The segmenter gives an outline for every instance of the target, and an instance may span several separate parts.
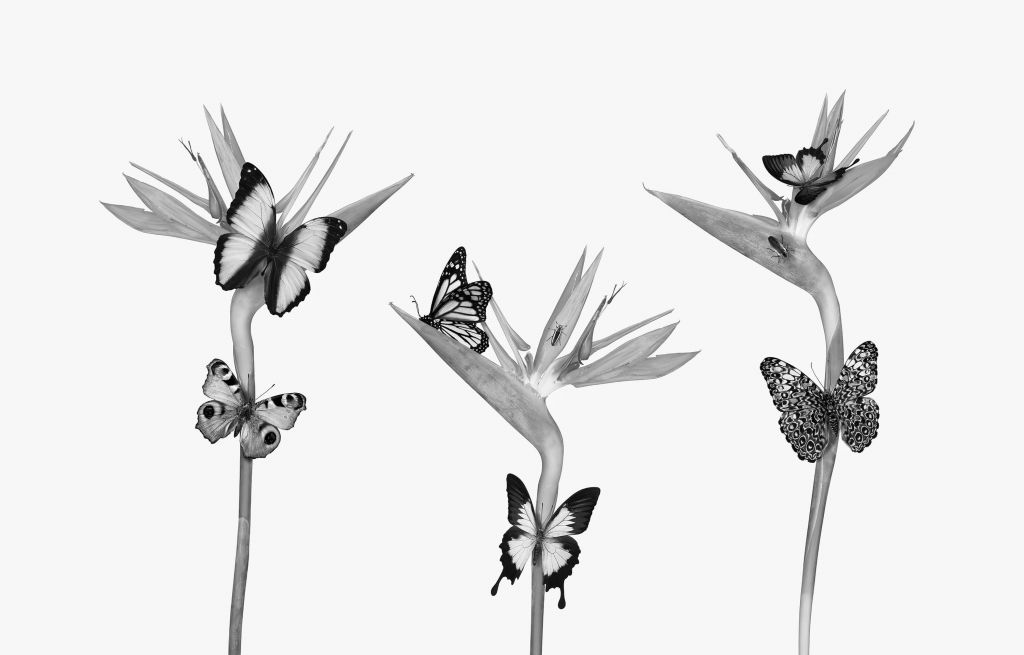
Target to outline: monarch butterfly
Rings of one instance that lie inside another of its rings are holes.
[[[429,313],[419,316],[420,320],[479,353],[485,352],[489,344],[488,336],[477,324],[486,321],[486,308],[492,296],[492,289],[489,282],[481,281],[469,283],[466,276],[466,250],[460,246],[455,250],[442,272],[435,291]],[[418,303],[413,299],[419,313]]]

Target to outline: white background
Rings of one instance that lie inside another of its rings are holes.
[[[7,17],[3,44],[4,328],[2,380],[7,422],[0,459],[0,649],[6,653],[220,653],[225,648],[236,517],[237,451],[232,442],[209,445],[193,427],[207,360],[230,355],[227,294],[212,283],[212,246],[132,232],[98,203],[139,204],[120,175],[133,160],[200,191],[202,180],[175,140],[185,136],[214,162],[201,107],[225,105],[245,153],[284,195],[330,126],[356,133],[312,215],[324,214],[412,173],[417,176],[339,248],[304,304],[282,320],[261,311],[255,322],[258,386],[305,392],[310,407],[273,457],[255,464],[252,552],[244,636],[245,653],[525,653],[528,639],[528,583],[487,594],[500,569],[497,544],[505,526],[504,475],[515,471],[533,490],[540,464],[533,449],[448,369],[386,305],[428,296],[446,258],[461,243],[484,271],[511,322],[534,343],[582,247],[607,248],[594,295],[627,280],[599,335],[671,306],[680,324],[663,351],[703,350],[688,366],[662,380],[556,392],[549,404],[566,438],[563,496],[589,484],[604,490],[560,612],[548,594],[546,653],[794,653],[799,579],[813,466],[798,461],[782,438],[757,363],[769,353],[821,372],[824,343],[811,298],[715,241],[641,189],[641,184],[745,211],[768,212],[714,135],[719,131],[758,170],[760,155],[807,146],[822,96],[848,90],[843,153],[886,108],[892,111],[861,157],[881,156],[917,121],[904,153],[876,184],[817,222],[810,243],[832,272],[842,304],[847,349],[872,338],[881,351],[881,436],[863,455],[840,447],[821,552],[812,641],[815,653],[1021,653],[1022,597],[1019,262],[1021,254],[1019,24],[995,3],[973,2],[959,12],[886,3],[667,4],[610,12],[593,5],[342,5],[48,3]]]

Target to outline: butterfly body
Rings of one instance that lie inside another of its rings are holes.
[[[492,296],[492,289],[490,283],[485,281],[468,282],[466,275],[466,250],[460,246],[454,252],[443,270],[435,291],[428,313],[419,317],[420,320],[479,353],[485,352],[489,344],[488,336],[477,324],[486,321],[486,308]]]
[[[266,305],[271,313],[281,316],[297,306],[309,294],[310,286],[306,271],[319,272],[324,269],[334,248],[347,231],[347,225],[340,219],[332,217],[317,218],[306,222],[285,233],[280,232],[274,196],[269,184],[257,167],[247,162],[242,169],[238,190],[224,218],[230,231],[219,238],[215,252],[214,268],[217,284],[227,290],[241,288],[257,277],[263,276]]]
[[[861,452],[877,437],[879,413],[877,402],[867,396],[874,391],[877,381],[877,347],[869,341],[857,347],[847,360],[832,391],[827,391],[819,387],[797,368],[775,357],[764,358],[760,368],[776,408],[780,411],[779,425],[781,431],[801,460],[815,462],[822,456],[831,436],[837,435],[842,427],[842,438],[854,452]]]
[[[299,393],[288,393],[276,395],[259,402],[254,402],[241,386],[229,367],[221,359],[214,359],[207,365],[208,373],[203,389],[204,394],[211,399],[201,405],[197,411],[197,428],[212,444],[229,435],[239,436],[244,456],[251,458],[265,457],[279,445],[281,437],[280,430],[291,429],[299,414],[306,409],[306,397]]]
[[[601,490],[595,487],[581,490],[572,495],[556,509],[546,521],[542,521],[534,508],[528,492],[520,479],[511,473],[506,477],[508,500],[508,521],[512,526],[505,533],[500,544],[502,571],[490,594],[495,596],[502,579],[507,578],[513,585],[528,563],[542,568],[545,591],[558,587],[560,591],[559,609],[565,607],[564,583],[579,560],[580,548],[573,536],[586,530]]]
[[[769,173],[779,181],[799,189],[794,199],[796,203],[804,205],[811,203],[824,192],[827,187],[842,177],[848,167],[843,167],[830,171],[826,167],[827,154],[824,149],[828,142],[827,138],[820,146],[801,149],[796,154],[764,155],[761,160]]]

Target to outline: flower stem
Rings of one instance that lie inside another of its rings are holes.
[[[240,451],[238,524],[236,542],[236,554],[233,578],[229,625],[229,655],[239,655],[241,651],[241,632],[249,558],[252,478],[252,461]],[[243,388],[243,392],[250,399],[254,397],[254,345],[251,332],[251,323],[256,311],[263,305],[262,285],[253,283],[235,292],[232,298],[230,312],[230,323],[235,371]]]
[[[816,462],[804,555],[799,612],[799,630],[798,649],[799,655],[809,655],[811,615],[817,563],[828,491],[835,464],[838,442],[838,434],[829,434],[828,444],[821,458]],[[843,365],[843,335],[839,302],[831,277],[822,265],[819,277],[819,285],[812,293],[819,310],[826,343],[825,387],[828,392],[832,390]]]
[[[548,442],[548,447],[539,450],[542,462],[542,466],[537,493],[537,514],[542,525],[554,511],[563,460],[563,442],[559,439]],[[543,583],[543,568],[539,563],[532,566],[530,655],[542,655],[545,589]]]

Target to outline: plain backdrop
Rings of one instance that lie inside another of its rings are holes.
[[[213,284],[211,246],[134,232],[99,203],[139,204],[121,176],[133,160],[200,191],[203,180],[176,141],[182,136],[215,162],[201,107],[226,107],[245,154],[283,196],[330,127],[355,135],[311,215],[325,214],[414,172],[417,176],[339,247],[307,300],[283,320],[261,311],[254,322],[258,386],[306,393],[310,407],[273,456],[255,465],[251,560],[243,642],[246,653],[525,653],[530,590],[523,581],[491,598],[505,518],[504,476],[514,471],[534,490],[540,463],[534,450],[445,366],[386,305],[429,296],[446,257],[460,244],[480,266],[513,325],[534,343],[580,251],[606,248],[594,295],[629,282],[603,319],[599,336],[671,306],[680,325],[662,351],[703,351],[690,364],[662,380],[558,391],[548,403],[566,438],[562,495],[596,484],[603,492],[560,612],[548,594],[546,653],[792,653],[796,650],[798,589],[813,466],[798,461],[782,437],[757,364],[769,354],[821,372],[825,343],[810,297],[722,245],[643,191],[642,184],[744,211],[768,211],[716,138],[718,131],[760,172],[759,156],[806,146],[823,96],[847,92],[843,153],[885,109],[891,112],[861,156],[880,157],[917,121],[905,151],[880,181],[815,224],[810,244],[832,272],[842,304],[847,350],[870,338],[880,347],[881,437],[860,456],[840,446],[821,550],[812,640],[815,654],[1022,652],[1020,350],[1020,106],[1018,26],[1002,3],[976,2],[954,9],[887,2],[632,5],[614,10],[591,4],[126,3],[22,4],[8,13],[3,43],[2,166],[5,223],[2,379],[6,427],[0,461],[0,650],[6,653],[219,653],[225,650],[236,515],[237,449],[232,441],[209,445],[193,427],[207,361],[230,356],[228,294]]]

